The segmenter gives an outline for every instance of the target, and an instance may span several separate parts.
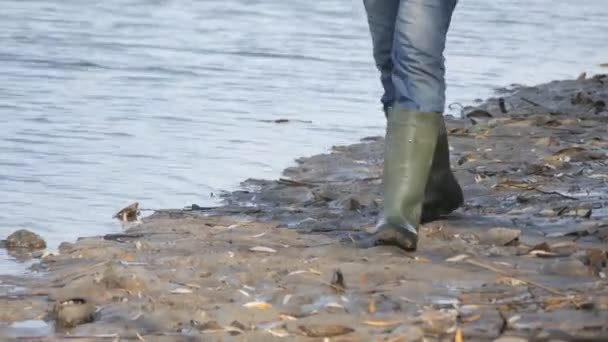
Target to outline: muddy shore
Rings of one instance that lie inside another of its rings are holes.
[[[608,76],[597,75],[529,87],[516,86],[499,90],[496,96],[473,108],[463,108],[463,119],[447,118],[454,170],[465,191],[466,205],[448,217],[422,226],[418,252],[409,254],[393,247],[356,248],[350,243],[372,229],[382,204],[380,188],[383,138],[370,136],[353,145],[334,147],[330,153],[300,159],[277,180],[246,180],[241,190],[222,195],[226,204],[220,207],[160,210],[127,228],[124,233],[81,238],[74,243],[62,243],[56,252],[39,253],[40,260],[31,267],[38,275],[26,277],[0,276],[0,340],[46,341],[73,340],[208,341],[316,341],[460,341],[544,341],[608,341],[608,287],[606,263],[608,244]]]

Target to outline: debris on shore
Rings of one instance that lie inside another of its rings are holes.
[[[382,205],[381,184],[383,138],[367,137],[355,145],[334,147],[331,153],[299,159],[279,180],[246,180],[242,190],[224,194],[225,206],[200,210],[159,210],[122,234],[80,238],[75,244],[63,244],[58,255],[46,255],[33,268],[44,274],[38,277],[0,277],[0,338],[24,337],[16,323],[27,321],[53,322],[63,307],[80,311],[76,318],[57,322],[61,329],[38,334],[37,341],[56,341],[69,334],[69,338],[192,341],[206,340],[289,341],[530,341],[608,341],[608,286],[606,262],[608,255],[608,77],[604,75],[587,76],[576,80],[558,81],[533,87],[508,88],[476,108],[466,108],[462,119],[447,118],[454,171],[465,192],[466,205],[448,217],[422,226],[418,252],[408,254],[394,247],[354,248],[352,240],[372,229]]]
[[[2,242],[3,247],[9,250],[18,251],[30,251],[42,249],[46,248],[46,243],[43,238],[39,235],[26,229],[21,229],[14,232],[8,236],[6,240]]]

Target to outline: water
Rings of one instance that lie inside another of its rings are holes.
[[[145,208],[179,208],[189,204],[210,205],[216,200],[209,194],[234,189],[247,177],[274,178],[297,157],[326,151],[333,144],[351,143],[364,136],[382,134],[384,121],[377,102],[381,90],[371,57],[371,46],[361,1],[327,0],[323,1],[185,0],[107,0],[102,2],[77,0],[3,0],[0,15],[0,216],[0,239],[18,228],[29,228],[43,235],[52,248],[81,236],[111,232],[121,228],[110,219],[115,211],[137,199]],[[461,0],[453,19],[446,53],[448,70],[448,101],[466,104],[492,94],[492,89],[512,83],[534,84],[555,79],[576,77],[581,71],[600,72],[599,64],[608,62],[608,7],[603,0],[576,2],[565,0]],[[22,272],[25,265],[5,261],[12,258],[0,253],[0,273]],[[277,124],[260,121],[281,118],[313,121]]]
[[[42,320],[26,320],[24,321],[20,321],[14,322],[7,327],[0,326],[0,332],[3,332],[5,335],[13,337],[31,338],[34,337],[42,337],[51,335],[54,331],[54,327],[50,324]]]

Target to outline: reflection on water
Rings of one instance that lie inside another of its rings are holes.
[[[0,238],[20,227],[31,228],[45,237],[51,246],[80,236],[114,231],[120,227],[109,219],[116,210],[136,199],[146,208],[180,207],[194,203],[205,205],[215,201],[209,194],[236,188],[247,177],[274,178],[297,157],[326,151],[332,144],[355,142],[361,136],[382,134],[384,124],[378,101],[381,89],[371,57],[371,46],[361,1],[247,0],[170,1],[112,0],[97,2],[74,0],[4,0],[0,14],[0,152]],[[448,79],[448,102],[471,103],[474,99],[488,96],[494,87],[517,83],[532,84],[599,70],[598,64],[607,62],[608,7],[603,0],[590,0],[580,3],[564,0],[499,0],[495,1],[461,0],[453,21],[447,49]],[[0,273],[19,267],[5,263],[6,254],[0,254]],[[303,120],[280,124],[271,121],[280,118]]]

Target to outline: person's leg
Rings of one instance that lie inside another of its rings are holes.
[[[394,89],[392,77],[393,69],[392,55],[395,27],[395,23],[398,11],[400,0],[362,0],[366,11],[373,47],[373,54],[376,66],[380,72],[380,78],[384,91],[381,101],[385,111],[391,106],[394,100]]]
[[[385,144],[383,180],[384,194],[384,205],[383,216],[378,226],[378,230],[369,238],[360,243],[364,246],[387,244],[395,245],[410,251],[416,250],[418,239],[418,228],[421,218],[423,203],[428,182],[442,124],[442,114],[445,103],[445,71],[443,55],[447,31],[456,0],[401,0],[396,21],[392,52],[393,70],[392,79],[394,87],[395,102],[388,115]]]
[[[395,62],[393,74],[396,101],[410,110],[443,113],[445,105],[445,72],[444,55],[446,37],[457,0],[402,0],[397,19],[394,40],[393,58]],[[422,213],[422,221],[430,221],[450,212],[462,205],[463,201],[462,191],[450,169],[449,150],[445,125],[442,123],[428,181]]]
[[[445,75],[444,52],[447,34],[456,0],[401,0],[396,21],[392,53],[393,69],[392,79],[395,91],[395,101],[407,109],[422,112],[434,112],[443,113],[445,105]]]

